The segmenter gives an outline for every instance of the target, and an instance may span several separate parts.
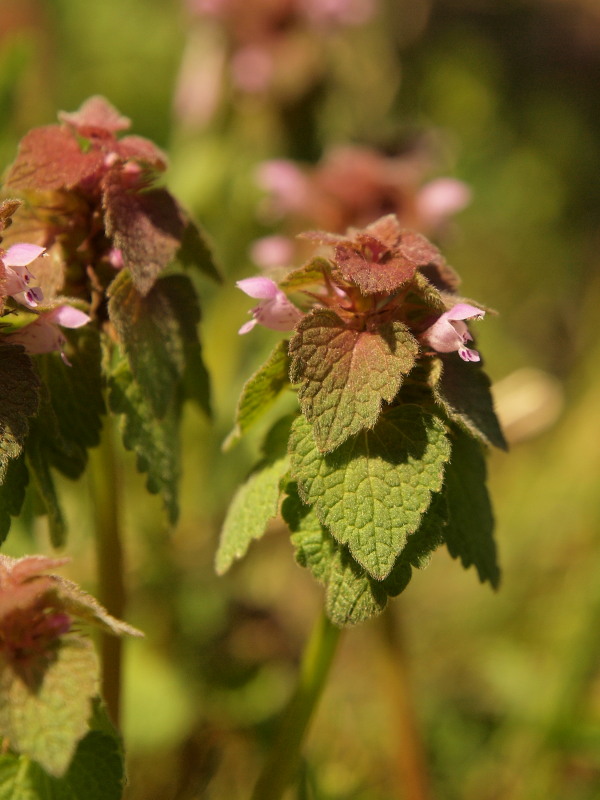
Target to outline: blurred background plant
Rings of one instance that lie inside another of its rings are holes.
[[[597,487],[600,459],[597,309],[599,303],[600,13],[594,0],[472,0],[380,0],[372,3],[244,2],[198,2],[181,5],[175,0],[109,0],[91,5],[72,0],[4,0],[0,9],[0,163],[9,166],[18,141],[31,126],[53,122],[57,109],[73,110],[90,94],[103,94],[170,155],[169,187],[210,233],[227,279],[225,288],[203,287],[205,357],[213,379],[215,419],[212,426],[190,407],[186,416],[181,521],[170,531],[158,500],[149,503],[132,459],[124,457],[115,476],[127,491],[126,552],[130,600],[126,619],[148,635],[128,645],[124,732],[129,752],[130,800],[247,797],[263,756],[262,746],[293,684],[299,654],[322,597],[311,579],[295,565],[285,528],[277,525],[225,579],[212,571],[218,532],[228,501],[256,455],[261,429],[231,455],[220,453],[243,381],[264,359],[278,335],[263,329],[238,338],[248,302],[233,282],[256,272],[252,243],[268,235],[289,236],[304,222],[283,208],[273,212],[273,187],[265,185],[265,161],[296,159],[296,176],[313,181],[341,148],[359,147],[373,159],[392,159],[384,175],[405,166],[404,207],[414,209],[417,195],[430,182],[447,175],[469,187],[471,202],[433,231],[468,293],[502,312],[478,333],[513,452],[493,455],[490,470],[504,583],[495,595],[440,551],[394,604],[390,625],[404,637],[417,712],[427,753],[432,797],[444,800],[591,800],[600,794],[600,510]],[[388,700],[395,676],[376,621],[346,635],[308,743],[304,796],[330,800],[416,798],[401,786],[397,704]],[[94,588],[93,550],[87,485],[60,480],[71,530],[72,576]],[[3,549],[8,555],[51,551],[46,530],[30,512],[19,521]]]

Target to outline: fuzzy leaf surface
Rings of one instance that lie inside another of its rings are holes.
[[[202,359],[197,330],[200,314],[195,291],[188,277],[180,275],[172,275],[159,279],[146,295],[140,293],[130,275],[124,270],[110,288],[109,314],[123,345],[131,370],[155,417],[162,418],[172,404],[173,398],[183,393],[194,398],[205,411],[209,412],[208,377]]]
[[[132,375],[127,364],[123,361],[108,378],[109,389],[108,400],[111,411],[122,416],[121,431],[124,446],[128,450],[133,450],[137,456],[137,470],[148,474],[146,486],[150,493],[160,493],[170,521],[174,524],[178,517],[178,489],[180,470],[179,425],[180,417],[179,408],[172,404],[161,420],[157,418]]]
[[[218,574],[224,574],[234,562],[244,556],[251,542],[264,534],[268,522],[277,515],[281,491],[280,486],[282,479],[289,469],[289,459],[286,450],[291,418],[287,417],[278,422],[270,431],[263,446],[264,457],[247,480],[238,490],[231,503],[222,529],[220,542],[216,557],[216,570]]]
[[[319,521],[313,509],[303,504],[293,489],[282,505],[282,514],[292,532],[292,543],[295,548],[297,562],[310,570],[316,579],[326,586],[326,613],[335,624],[343,627],[360,623],[382,612],[390,596],[396,596],[405,588],[412,576],[412,566],[423,567],[427,565],[431,553],[443,540],[443,520],[439,514],[438,504],[433,502],[424,516],[419,530],[410,536],[406,546],[397,560],[389,576],[383,581],[374,580],[351,556],[346,546],[339,544]]]
[[[11,517],[16,516],[20,513],[25,497],[25,491],[29,481],[29,477],[25,462],[24,455],[10,462],[5,474],[4,481],[0,486],[0,546],[8,535],[11,523]]]
[[[98,149],[83,153],[74,134],[66,128],[58,125],[51,125],[36,128],[28,132],[20,142],[17,157],[8,174],[6,183],[9,187],[20,190],[38,190],[45,191],[61,189],[71,189],[82,181],[97,174],[103,163],[104,153]]]
[[[133,191],[123,186],[120,175],[109,173],[104,180],[103,206],[105,210],[105,223],[107,236],[112,239],[114,246],[121,250],[125,267],[130,270],[136,289],[143,295],[147,294],[164,268],[173,261],[183,241],[187,222],[186,216],[167,189],[157,188],[144,191]]]
[[[36,490],[44,511],[48,519],[49,534],[52,545],[57,548],[61,547],[65,544],[67,536],[67,529],[65,520],[59,500],[49,463],[45,457],[37,432],[32,433],[27,451],[27,465],[32,479],[32,483]]]
[[[37,412],[39,404],[39,380],[33,368],[31,360],[20,346],[0,344],[0,485],[4,481],[9,462],[20,455],[29,429],[29,418]]]
[[[218,283],[222,282],[222,277],[213,255],[212,249],[204,233],[192,220],[187,220],[182,236],[180,247],[176,255],[177,260],[184,268],[195,269]]]
[[[230,449],[273,403],[279,395],[289,384],[289,371],[288,340],[282,340],[277,344],[267,360],[250,378],[244,386],[238,403],[234,428],[228,436],[223,445],[224,449]]]
[[[465,362],[454,354],[440,356],[441,373],[434,384],[433,391],[435,399],[444,409],[450,418],[487,445],[493,445],[503,450],[507,450],[507,444],[495,413],[490,388],[490,380],[480,366]]]
[[[500,580],[500,571],[497,560],[496,546],[493,536],[494,520],[490,501],[485,482],[486,478],[486,465],[483,449],[480,443],[457,427],[452,442],[452,459],[446,470],[446,481],[445,492],[448,509],[448,523],[444,533],[448,549],[452,556],[460,559],[465,568],[474,565],[478,573],[481,582],[489,581],[494,588],[498,587]]]
[[[33,686],[15,671],[11,663],[0,655],[0,690],[3,700],[0,710],[0,735],[7,737],[13,750],[36,761],[51,775],[59,777],[65,773],[79,741],[86,734],[91,708],[91,699],[97,694],[98,664],[91,641],[78,637],[64,636],[49,662],[38,685]]]
[[[383,401],[391,402],[399,390],[403,376],[413,368],[419,345],[406,328],[399,322],[380,323],[367,330],[358,330],[350,326],[332,310],[316,310],[305,316],[298,325],[289,347],[292,360],[290,373],[291,381],[300,383],[299,397],[303,413],[313,424],[314,435],[319,448],[326,452],[333,450],[354,434],[366,428],[373,428],[380,414]]]
[[[48,774],[39,764],[30,761],[26,757],[10,754],[0,756],[0,800],[64,800],[121,800],[123,791],[124,777],[123,763],[116,737],[92,729],[79,743],[67,772],[60,779]]]
[[[98,445],[105,409],[102,389],[103,385],[100,364],[100,342],[98,333],[91,325],[79,330],[65,333],[69,337],[67,352],[71,366],[66,365],[55,352],[36,357],[36,361],[42,381],[41,406],[37,418],[32,421],[32,435],[35,434],[41,456],[67,476],[76,480],[83,472],[87,462],[87,450]]]
[[[374,578],[381,581],[389,574],[409,535],[418,529],[423,514],[430,504],[432,492],[438,492],[442,485],[444,466],[451,454],[443,424],[435,417],[412,405],[403,405],[391,409],[381,416],[374,429],[357,433],[332,453],[324,454],[319,451],[308,421],[302,415],[293,425],[290,439],[291,473],[298,483],[299,493],[304,502],[313,505],[319,519],[341,544],[347,544],[352,556]]]

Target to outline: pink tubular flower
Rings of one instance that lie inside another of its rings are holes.
[[[274,281],[265,277],[257,276],[238,281],[236,285],[249,296],[263,301],[250,311],[254,318],[243,325],[239,330],[240,334],[248,333],[258,323],[270,329],[281,331],[288,331],[293,329],[295,325],[302,317],[302,312],[291,303],[283,292],[279,289]]]
[[[6,340],[14,344],[22,344],[29,354],[38,354],[56,351],[60,352],[62,360],[70,367],[70,363],[64,352],[64,347],[66,340],[59,327],[78,328],[90,321],[90,317],[86,313],[68,305],[61,305],[49,311],[43,312],[32,322],[17,332],[6,336]]]
[[[36,278],[26,267],[44,252],[45,248],[32,244],[20,243],[10,246],[1,258],[3,264],[5,268],[5,277],[0,291],[1,295],[10,295],[20,302],[31,307],[36,307],[43,298],[42,290],[38,287],[30,287],[30,282]]]
[[[451,309],[440,316],[433,325],[428,328],[421,336],[422,340],[438,352],[444,353],[458,351],[460,357],[465,361],[480,362],[480,356],[477,351],[466,347],[466,342],[473,340],[464,320],[473,318],[482,319],[485,312],[478,308],[464,303],[459,303]]]

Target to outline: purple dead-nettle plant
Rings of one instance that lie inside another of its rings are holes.
[[[467,346],[473,341],[472,323],[485,317],[485,308],[459,295],[459,278],[434,245],[420,234],[402,227],[395,215],[388,215],[361,229],[350,229],[345,236],[315,230],[302,236],[317,249],[317,255],[276,283],[268,277],[245,278],[237,286],[261,301],[239,333],[246,333],[258,323],[277,331],[290,331],[290,337],[279,342],[265,364],[246,383],[238,406],[236,424],[226,444],[232,446],[285,389],[297,392],[299,412],[280,420],[266,436],[262,460],[234,498],[226,520],[217,557],[217,570],[224,573],[263,533],[270,519],[280,513],[290,529],[297,559],[325,586],[325,607],[330,619],[338,626],[352,625],[381,612],[390,598],[404,590],[415,568],[426,566],[434,549],[443,544],[466,566],[474,565],[481,579],[496,587],[500,577],[492,535],[493,519],[485,482],[484,449],[489,445],[505,448],[478,351]]]
[[[136,452],[138,469],[146,473],[149,492],[161,494],[166,511],[165,526],[175,522],[178,514],[179,454],[178,427],[186,400],[192,399],[209,412],[209,387],[198,338],[199,304],[192,273],[219,277],[200,229],[158,179],[168,164],[165,154],[147,138],[124,134],[131,123],[102,97],[92,97],[76,112],[59,114],[59,122],[27,132],[6,177],[0,214],[0,544],[30,493],[30,508],[47,517],[51,545],[64,546],[67,532],[54,473],[78,479],[91,459],[92,496],[88,508],[98,540],[98,592],[108,611],[70,582],[42,573],[63,563],[39,555],[16,560],[0,555],[0,738],[4,769],[19,775],[19,789],[37,797],[51,791],[70,797],[102,784],[111,798],[121,797],[124,778],[122,748],[107,716],[118,726],[120,651],[102,641],[102,687],[92,642],[78,631],[81,620],[95,622],[107,633],[138,633],[115,618],[122,616],[125,595],[118,521],[122,516],[116,487],[113,418],[119,427],[125,447]],[[71,776],[86,773],[90,784],[72,786]],[[86,759],[92,750],[98,766],[91,769]]]

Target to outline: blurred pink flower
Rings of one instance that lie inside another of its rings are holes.
[[[231,57],[231,74],[233,84],[238,88],[248,93],[257,93],[265,91],[270,85],[275,67],[272,54],[264,47],[257,45],[249,45],[240,49]]]
[[[258,323],[273,330],[284,331],[292,330],[303,315],[301,311],[292,304],[273,280],[262,276],[256,276],[238,281],[236,285],[250,297],[263,301],[250,311],[254,318],[243,325],[239,330],[240,334],[248,333]]]
[[[29,354],[39,354],[58,351],[64,363],[70,366],[63,349],[67,342],[59,326],[75,329],[89,323],[90,318],[86,313],[68,305],[61,305],[42,313],[32,322],[22,328],[18,332],[7,335],[5,339],[14,344],[21,344]]]
[[[373,15],[375,8],[375,0],[300,0],[300,6],[308,21],[315,26],[348,25],[359,25],[368,21]]]
[[[464,209],[471,201],[471,191],[467,184],[457,179],[443,177],[431,181],[423,186],[418,192],[416,200],[416,210],[418,218],[422,221],[422,226],[426,229],[435,229],[440,227],[453,215]]]
[[[294,255],[294,242],[287,237],[278,235],[273,235],[258,239],[252,245],[250,251],[250,256],[253,262],[266,269],[277,267],[285,266],[291,263]]]
[[[303,212],[309,200],[309,179],[294,162],[284,159],[273,159],[260,164],[256,171],[256,180],[259,187],[269,193],[269,210],[277,216]]]
[[[433,325],[421,334],[421,340],[438,352],[445,353],[457,351],[460,357],[465,361],[480,362],[480,356],[477,351],[466,347],[466,343],[473,339],[464,320],[469,319],[482,319],[486,313],[480,309],[465,303],[459,303],[451,309],[440,316]]]
[[[0,294],[4,296],[12,296],[19,302],[35,308],[43,298],[42,290],[38,287],[30,287],[30,282],[36,278],[27,268],[35,259],[45,252],[45,248],[32,244],[21,243],[10,246],[1,257],[4,268],[4,280],[0,288]]]

